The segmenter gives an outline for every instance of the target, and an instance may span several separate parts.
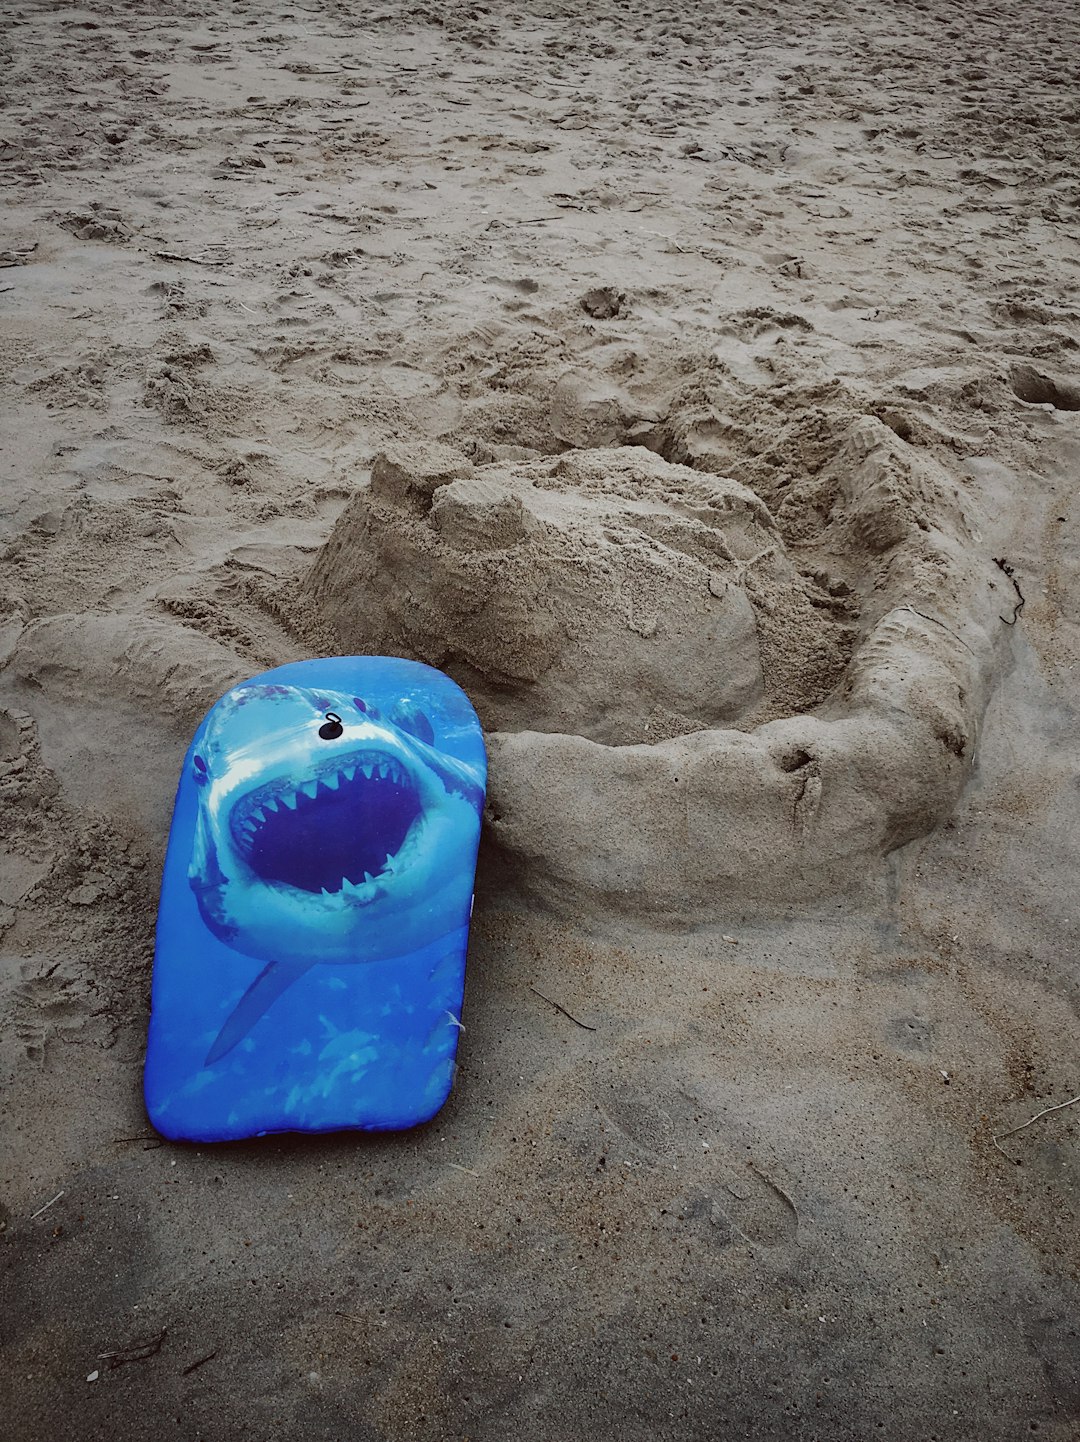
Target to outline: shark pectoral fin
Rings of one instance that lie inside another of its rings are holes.
[[[272,961],[262,971],[246,991],[222,1028],[207,1055],[204,1066],[211,1066],[231,1051],[251,1030],[282,993],[304,974],[315,963],[304,961],[284,962]]]

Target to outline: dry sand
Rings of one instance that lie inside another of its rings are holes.
[[[683,4],[566,3],[522,6],[12,5],[4,10],[3,479],[0,497],[0,957],[5,1437],[42,1438],[536,1439],[1074,1439],[1080,1435],[1080,1106],[1052,1112],[996,1145],[999,1134],[1080,1092],[1076,896],[1080,654],[1080,55],[1061,6]],[[438,1120],[401,1137],[278,1138],[214,1149],[160,1145],[147,1130],[140,1094],[157,884],[178,764],[196,718],[233,680],[294,657],[335,649],[396,651],[441,664],[470,689],[489,733],[492,773],[458,1085]]]

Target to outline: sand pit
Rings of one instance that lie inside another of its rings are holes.
[[[5,1437],[422,1442],[684,1442],[732,1436],[751,1442],[1074,1442],[1079,1424],[1078,1160],[1077,905],[1080,641],[1080,278],[1074,237],[1080,148],[1075,48],[1058,7],[769,3],[290,6],[45,6],[34,1],[4,13],[0,383],[0,1035]],[[434,1124],[403,1136],[279,1138],[224,1149],[163,1146],[148,1130],[140,1093],[158,881],[179,764],[196,719],[234,680],[295,658],[352,648],[399,651],[449,668],[478,702],[492,760],[456,1089]]]

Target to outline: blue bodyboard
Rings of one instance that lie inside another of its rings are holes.
[[[405,1129],[432,1118],[452,1087],[463,997],[467,941],[486,778],[486,759],[480,725],[468,698],[448,676],[417,662],[380,657],[339,657],[286,664],[229,690],[200,723],[185,759],[170,831],[159,904],[145,1086],[147,1112],[156,1129],[169,1138],[216,1142],[284,1131]]]

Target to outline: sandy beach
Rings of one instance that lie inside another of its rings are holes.
[[[3,1430],[7,1438],[412,1441],[1007,1442],[1080,1438],[1080,794],[1080,48],[1061,7],[764,3],[313,4],[128,4],[11,4],[3,13],[0,276],[0,1009]],[[159,881],[177,776],[194,725],[234,682],[307,655],[402,655],[443,668],[470,694],[486,731],[490,770],[457,1083],[434,1122],[396,1135],[277,1136],[217,1147],[164,1144],[148,1126],[141,1093]]]

